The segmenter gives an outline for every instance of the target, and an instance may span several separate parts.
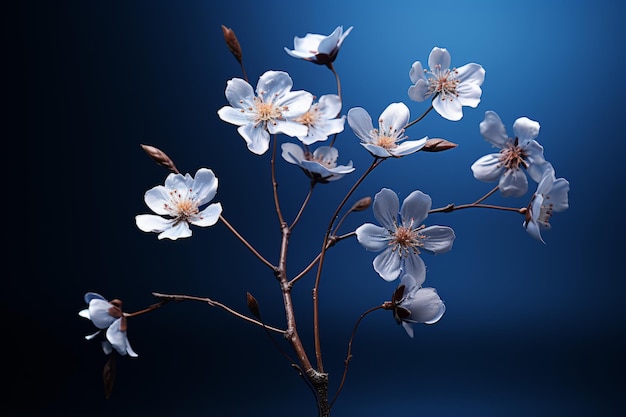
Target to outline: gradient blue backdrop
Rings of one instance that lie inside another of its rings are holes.
[[[426,223],[450,225],[458,234],[452,252],[439,256],[423,256],[428,268],[427,285],[436,287],[448,309],[437,325],[418,327],[411,341],[388,312],[378,312],[364,321],[356,338],[348,381],[332,412],[336,416],[426,415],[453,416],[615,416],[624,412],[624,274],[617,261],[624,251],[621,206],[624,178],[622,146],[623,126],[624,6],[612,1],[426,1],[346,2],[325,0],[303,3],[269,0],[228,2],[190,1],[22,2],[11,15],[7,32],[15,55],[9,63],[19,84],[9,83],[9,92],[16,94],[9,141],[27,144],[29,185],[16,204],[31,208],[28,220],[16,215],[14,201],[5,216],[12,225],[28,223],[27,238],[12,246],[26,254],[26,262],[2,279],[4,378],[10,382],[2,408],[10,415],[63,416],[295,416],[316,416],[310,392],[259,329],[205,305],[189,303],[176,304],[130,321],[129,337],[140,358],[118,360],[118,377],[112,397],[105,401],[100,377],[105,358],[97,342],[82,339],[93,327],[78,316],[86,290],[124,300],[127,312],[152,304],[152,291],[210,296],[244,312],[246,290],[257,296],[266,321],[279,325],[284,321],[279,289],[272,275],[220,224],[206,230],[196,228],[192,239],[164,242],[135,228],[134,215],[149,212],[142,201],[145,190],[163,182],[167,172],[152,162],[138,145],[145,142],[165,150],[184,173],[210,166],[221,180],[216,200],[223,204],[225,217],[273,262],[277,255],[279,234],[271,196],[268,155],[256,156],[247,151],[234,126],[221,122],[215,111],[225,104],[225,81],[242,73],[224,44],[220,24],[235,29],[252,85],[266,69],[289,71],[297,88],[319,95],[337,92],[333,76],[326,68],[289,57],[282,49],[307,32],[329,34],[337,25],[354,26],[335,63],[341,78],[345,112],[354,105],[367,108],[375,119],[390,102],[404,101],[416,118],[427,106],[407,99],[408,71],[415,60],[426,62],[433,46],[447,47],[456,66],[477,61],[487,70],[479,108],[465,108],[463,120],[449,123],[434,112],[407,133],[412,137],[442,137],[460,144],[456,150],[439,154],[422,153],[383,163],[355,195],[374,195],[382,186],[394,189],[402,198],[417,188],[431,195],[434,206],[471,202],[493,186],[473,180],[469,166],[491,150],[477,130],[486,110],[496,110],[510,131],[515,118],[526,116],[541,123],[539,139],[558,175],[571,181],[570,209],[553,217],[553,230],[545,233],[546,246],[534,240],[521,228],[522,218],[517,214],[474,210],[431,216]],[[370,265],[374,256],[351,239],[330,250],[321,287],[322,340],[332,393],[337,388],[351,328],[361,312],[388,299],[395,285],[379,279]],[[352,159],[358,172],[334,184],[319,186],[291,241],[289,271],[293,274],[308,263],[317,252],[332,209],[371,160],[347,125],[337,142],[342,164]],[[292,219],[308,188],[306,176],[280,159],[276,165],[285,217]],[[300,282],[294,293],[302,338],[311,347],[311,275]],[[344,232],[374,220],[370,210],[350,217]],[[525,207],[533,187],[527,196],[511,201],[495,196],[493,202]]]

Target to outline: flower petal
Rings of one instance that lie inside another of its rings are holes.
[[[450,68],[451,58],[450,53],[444,48],[434,47],[431,51],[429,55],[428,63],[431,70],[435,69],[437,66],[441,70],[445,70]]]
[[[414,153],[418,151],[424,147],[429,137],[425,137],[418,140],[409,141],[405,141],[399,144],[396,148],[390,149],[389,153],[395,157],[400,157],[408,155]]]
[[[411,311],[411,316],[405,320],[416,323],[433,324],[440,320],[445,312],[445,305],[434,288],[427,287],[418,289],[413,297],[400,304],[403,307]]]
[[[503,197],[519,197],[525,194],[528,189],[528,180],[524,171],[518,168],[519,169],[512,169],[506,170],[499,180],[499,187]]]
[[[427,238],[423,241],[424,245],[423,249],[434,254],[439,254],[447,252],[451,249],[455,238],[455,234],[452,228],[445,226],[439,226],[435,225],[424,228],[421,232]]]
[[[484,120],[479,125],[481,134],[485,140],[500,149],[503,149],[507,144],[511,142],[506,132],[505,127],[497,113],[490,111],[486,111]]]
[[[246,142],[248,149],[255,154],[260,155],[264,154],[269,148],[270,137],[268,132],[264,128],[262,124],[250,124],[241,126],[237,129],[239,133]]]
[[[380,277],[389,282],[397,279],[401,271],[401,259],[395,251],[392,251],[390,246],[374,258],[373,267]]]
[[[191,219],[190,218],[190,223],[197,226],[202,227],[206,227],[214,225],[218,221],[220,216],[222,212],[222,207],[220,203],[211,204]]]
[[[153,232],[158,233],[162,232],[167,229],[169,229],[174,221],[174,219],[167,219],[160,216],[147,214],[142,214],[135,217],[136,224],[139,229],[145,232]]]
[[[433,108],[443,117],[448,120],[452,121],[456,121],[460,120],[463,116],[462,110],[462,106],[458,99],[447,97],[444,100],[440,97],[435,97],[432,101]]]
[[[366,250],[378,252],[381,251],[389,246],[390,234],[386,228],[369,223],[365,223],[357,228],[355,232],[358,241]]]
[[[476,179],[485,182],[492,182],[498,180],[504,170],[504,166],[500,163],[500,153],[495,154],[489,154],[480,158],[472,164],[471,168]]]
[[[368,112],[364,109],[360,107],[356,107],[349,110],[347,116],[349,125],[352,129],[356,136],[362,141],[366,143],[371,143],[373,140],[372,136],[373,126],[371,117]]]
[[[380,116],[379,123],[380,131],[385,131],[398,132],[403,131],[410,118],[410,112],[408,107],[403,102],[395,102],[397,103],[392,103],[387,106]]]
[[[191,187],[196,195],[198,201],[198,205],[201,206],[211,201],[215,197],[218,186],[218,180],[212,170],[205,168],[200,168],[196,173]]]
[[[397,194],[393,191],[383,187],[375,196],[373,204],[373,210],[374,216],[382,226],[389,230],[396,230],[396,224],[399,212],[399,200]]]
[[[410,252],[408,256],[404,260],[403,269],[402,273],[411,275],[414,279],[417,286],[421,286],[425,280],[426,276],[426,268],[424,263],[420,256],[416,253]]]
[[[414,223],[415,227],[421,225],[427,216],[432,204],[432,200],[430,196],[418,190],[412,192],[404,199],[400,214],[404,223],[411,221]]]
[[[183,238],[190,237],[192,234],[191,228],[190,230],[189,225],[186,221],[180,221],[177,223],[172,223],[171,227],[164,230],[158,235],[158,239],[162,239],[167,238],[172,240],[176,240],[179,238]]]
[[[539,135],[540,125],[541,124],[526,117],[520,117],[514,122],[513,129],[514,134],[519,140],[521,142],[535,139]]]

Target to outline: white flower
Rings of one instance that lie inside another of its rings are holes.
[[[443,117],[452,121],[458,121],[463,117],[462,106],[469,106],[475,108],[479,103],[482,92],[481,88],[486,72],[480,64],[470,63],[458,68],[450,68],[451,58],[449,52],[444,48],[434,47],[430,53],[428,61],[430,71],[424,70],[420,61],[414,62],[409,73],[410,79],[413,84],[408,90],[409,97],[415,101],[421,102],[433,96],[432,104],[434,109]]]
[[[104,297],[97,293],[89,292],[84,295],[84,301],[88,304],[88,308],[80,311],[79,315],[90,320],[99,330],[93,334],[86,336],[86,340],[91,340],[101,332],[101,330],[106,329],[106,339],[101,343],[105,354],[110,354],[114,348],[120,355],[128,355],[132,357],[139,356],[134,352],[129,343],[126,332],[126,319],[121,308],[122,302],[118,300],[107,301]]]
[[[225,106],[218,110],[218,115],[224,121],[239,126],[238,132],[246,142],[249,150],[258,155],[264,154],[269,149],[270,134],[285,134],[292,137],[307,136],[307,126],[295,121],[310,109],[313,99],[312,93],[304,91],[291,91],[293,84],[292,80],[286,72],[276,71],[267,71],[259,79],[256,89],[256,95],[249,83],[239,78],[234,78],[228,81],[225,94],[230,106]]]
[[[306,145],[312,144],[318,141],[323,141],[327,140],[328,136],[342,132],[344,128],[345,120],[345,116],[338,118],[341,108],[341,100],[338,95],[332,94],[321,96],[317,102],[313,103],[308,111],[296,119],[296,121],[308,127],[308,131],[306,135],[297,136],[299,140]]]
[[[210,169],[202,168],[196,172],[195,179],[188,174],[169,174],[163,186],[156,186],[146,192],[144,198],[146,205],[158,215],[144,214],[136,216],[136,224],[139,229],[145,232],[157,232],[159,239],[167,238],[174,240],[191,236],[192,234],[189,224],[193,224],[202,227],[212,226],[217,222],[222,211],[221,203],[212,203],[200,212],[200,207],[212,200],[216,194],[218,185],[218,180]]]
[[[335,60],[344,40],[354,27],[350,27],[344,32],[342,26],[338,26],[331,34],[327,36],[318,34],[307,33],[304,37],[294,37],[294,49],[291,50],[285,47],[284,49],[290,56],[306,60],[321,65],[329,65]]]
[[[394,293],[392,303],[393,313],[397,323],[402,325],[406,331],[409,337],[413,338],[413,324],[418,323],[433,324],[439,321],[445,312],[445,305],[434,288],[428,287],[421,287],[413,276],[407,274],[403,274],[400,284]]]
[[[374,268],[385,281],[393,281],[402,273],[411,275],[419,286],[425,281],[425,265],[419,255],[421,250],[435,254],[444,253],[451,249],[455,236],[454,232],[450,227],[442,226],[432,226],[426,227],[422,223],[428,215],[432,202],[430,197],[420,191],[414,191],[406,197],[399,212],[399,199],[394,191],[384,188],[374,197],[373,210],[375,218],[381,223],[383,227],[368,223],[364,224],[355,230],[358,241],[368,250],[381,252],[373,261]]]
[[[356,135],[361,141],[361,145],[365,147],[373,156],[381,158],[396,157],[401,157],[418,151],[426,144],[427,136],[419,140],[406,141],[405,131],[405,127],[409,121],[410,113],[408,107],[403,103],[399,102],[390,104],[381,114],[378,121],[379,128],[375,129],[369,114],[365,109],[358,107],[350,109],[348,113],[348,123]]]
[[[526,213],[526,218],[523,224],[529,234],[543,243],[545,243],[541,236],[541,230],[549,230],[551,227],[549,220],[554,212],[560,212],[566,210],[569,206],[568,202],[569,182],[563,178],[556,179],[554,169],[551,167],[545,171],[536,191],[531,200]]]
[[[318,148],[312,153],[307,150],[303,150],[300,146],[290,143],[284,143],[281,145],[282,151],[282,157],[288,162],[299,166],[309,178],[324,183],[337,180],[341,178],[346,174],[353,172],[354,168],[351,161],[346,165],[337,165],[338,152],[336,148],[327,146],[322,146]]]
[[[471,167],[476,179],[487,182],[491,182],[499,179],[499,189],[504,197],[520,197],[528,191],[528,181],[526,175],[521,168],[525,169],[529,176],[536,182],[540,181],[544,171],[551,166],[544,158],[542,146],[534,140],[538,135],[540,127],[539,123],[524,117],[518,118],[513,125],[514,138],[509,138],[506,132],[505,127],[498,115],[492,111],[486,111],[484,121],[480,123],[480,131],[482,136],[495,147],[500,149],[499,153],[494,153],[486,155],[477,160]]]

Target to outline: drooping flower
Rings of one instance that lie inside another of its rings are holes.
[[[471,167],[476,179],[486,182],[491,182],[499,179],[499,189],[504,197],[518,197],[524,195],[528,189],[528,181],[524,169],[535,182],[540,182],[543,173],[552,165],[544,159],[543,148],[535,139],[538,135],[540,127],[539,123],[524,117],[518,118],[513,125],[514,138],[509,137],[499,116],[494,111],[486,111],[484,120],[480,124],[480,131],[482,136],[495,147],[501,150],[497,153],[488,154],[478,159]]]
[[[106,339],[102,341],[103,350],[108,356],[114,349],[121,355],[128,355],[132,357],[139,356],[134,352],[129,343],[126,332],[127,328],[126,319],[122,310],[122,302],[116,299],[109,302],[102,295],[88,291],[83,298],[89,307],[80,311],[79,315],[90,320],[99,330],[92,334],[85,337],[89,341],[99,334],[102,330],[107,329],[105,335]]]
[[[393,295],[390,305],[397,323],[402,325],[409,336],[413,338],[414,334],[413,329],[413,325],[417,323],[433,324],[439,321],[445,312],[445,305],[434,288],[428,287],[421,287],[413,276],[408,274],[404,274],[399,285]]]
[[[365,147],[373,156],[381,158],[396,157],[401,157],[419,151],[426,143],[427,137],[417,140],[408,141],[405,135],[405,127],[409,121],[410,115],[410,111],[404,103],[399,102],[392,103],[383,111],[378,120],[379,128],[374,129],[371,117],[367,111],[360,107],[356,107],[349,110],[348,115],[348,123],[356,135],[361,141],[361,145]]]
[[[345,38],[346,38],[354,27],[349,27],[344,33],[343,26],[339,26],[328,36],[317,34],[308,33],[303,37],[294,37],[294,49],[291,50],[285,47],[284,49],[290,56],[306,60],[321,65],[329,65],[334,62]]]
[[[401,273],[411,275],[419,286],[425,281],[425,265],[419,254],[423,251],[434,254],[444,253],[451,249],[455,236],[454,231],[448,226],[426,226],[422,224],[428,215],[432,202],[429,196],[420,191],[414,191],[405,198],[399,211],[399,200],[397,194],[392,190],[384,188],[375,195],[373,206],[374,216],[382,226],[366,223],[355,230],[357,239],[367,250],[380,252],[373,261],[373,267],[384,280],[392,281],[398,278]]]
[[[191,236],[192,232],[189,226],[191,224],[202,227],[212,226],[217,222],[222,211],[221,203],[213,203],[200,211],[200,207],[210,202],[216,194],[218,185],[218,180],[211,169],[201,168],[196,172],[195,179],[188,174],[169,174],[163,186],[156,186],[146,192],[144,198],[146,205],[157,215],[149,214],[136,215],[136,224],[141,231],[148,232],[159,232],[158,239],[168,238],[174,240]]]
[[[282,151],[282,157],[288,162],[299,166],[308,177],[319,182],[324,183],[337,180],[341,178],[346,174],[353,172],[354,168],[351,161],[346,165],[337,165],[338,152],[336,148],[327,146],[323,146],[319,147],[312,153],[295,144],[289,143],[284,143],[281,145]]]
[[[409,73],[410,79],[413,84],[408,90],[409,97],[418,103],[432,97],[432,107],[443,117],[452,121],[458,121],[463,117],[462,106],[476,107],[479,103],[482,92],[481,88],[485,75],[485,71],[481,65],[474,63],[470,63],[457,68],[450,68],[451,60],[450,53],[444,48],[434,47],[429,55],[428,63],[430,70],[424,70],[420,61],[414,62]]]
[[[551,226],[549,223],[551,217],[554,212],[561,212],[565,210],[569,207],[568,201],[569,183],[566,179],[562,178],[556,179],[554,170],[551,166],[544,173],[532,198],[526,212],[526,217],[523,225],[530,235],[543,243],[545,243],[541,235],[541,230],[550,230]]]
[[[295,120],[309,128],[307,134],[298,136],[299,140],[306,145],[312,144],[318,141],[323,141],[327,140],[328,136],[342,132],[344,128],[345,120],[345,116],[337,117],[341,110],[341,100],[338,95],[332,94],[320,96],[318,101],[313,103],[308,111]]]
[[[307,126],[295,120],[304,115],[310,109],[313,99],[313,95],[305,91],[291,91],[293,84],[291,77],[286,72],[278,71],[266,71],[259,79],[256,89],[256,96],[251,85],[243,79],[233,78],[227,82],[225,94],[230,106],[225,106],[218,110],[218,115],[223,121],[239,126],[237,130],[246,142],[249,150],[258,155],[264,154],[269,149],[270,134],[284,134],[292,137],[307,136]]]

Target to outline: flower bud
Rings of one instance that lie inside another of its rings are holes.
[[[351,212],[354,211],[361,211],[365,210],[370,207],[372,202],[372,198],[368,196],[362,198],[354,204],[350,210]]]
[[[246,295],[247,299],[247,305],[252,314],[256,317],[260,319],[260,312],[259,308],[258,303],[254,296],[252,296],[248,291]]]
[[[458,146],[457,144],[448,141],[444,139],[438,138],[433,139],[428,139],[421,151],[432,152],[438,152],[447,150],[452,149]]]
[[[164,167],[177,174],[180,173],[176,167],[173,162],[164,152],[157,148],[152,146],[148,145],[141,144],[141,146],[146,153],[158,164]]]
[[[222,28],[224,39],[228,48],[235,57],[240,65],[242,62],[242,50],[237,38],[233,30],[223,25],[222,24]]]

